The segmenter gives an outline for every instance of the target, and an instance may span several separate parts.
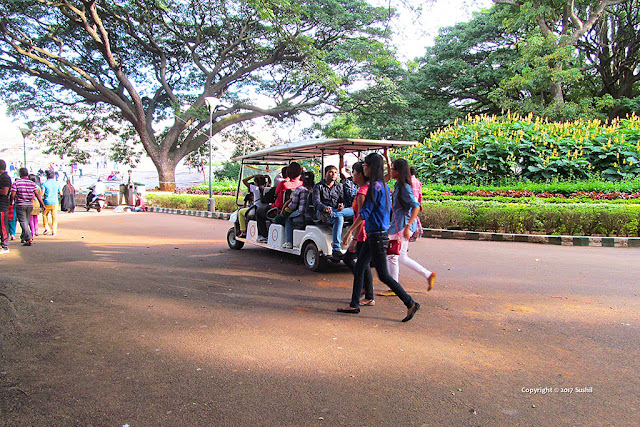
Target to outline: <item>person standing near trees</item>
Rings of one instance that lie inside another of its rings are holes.
[[[60,185],[58,181],[54,179],[54,174],[50,171],[46,171],[47,179],[43,185],[45,210],[44,209],[43,218],[44,230],[43,234],[51,233],[51,235],[56,235],[58,226],[57,213],[59,206],[59,196],[62,194]]]
[[[11,179],[6,170],[7,166],[5,160],[0,159],[0,254],[4,254],[9,253],[8,242],[10,237],[9,228],[9,194],[12,183]]]
[[[128,204],[133,204],[133,200],[134,188],[133,170],[129,169],[126,176],[123,175],[119,189],[118,205],[123,204],[123,201]]]
[[[386,258],[389,239],[387,231],[390,225],[390,214],[391,204],[390,191],[384,180],[384,158],[375,152],[365,158],[362,169],[369,180],[369,189],[366,194],[364,204],[356,221],[352,227],[356,227],[364,223],[367,235],[366,240],[359,253],[355,268],[353,289],[350,305],[345,308],[338,308],[337,312],[355,314],[360,312],[360,300],[364,282],[365,266],[373,260],[380,280],[388,286],[400,298],[407,308],[407,314],[401,322],[409,322],[420,308],[420,304],[412,299],[399,283],[390,276],[388,272]]]
[[[62,191],[61,210],[70,213],[74,213],[75,207],[76,206],[75,201],[75,188],[72,183],[71,180],[67,180],[67,182]]]
[[[28,178],[29,173],[27,169],[23,167],[18,170],[20,178],[13,183],[11,188],[10,199],[16,206],[16,211],[22,230],[21,239],[24,246],[31,246],[33,238],[29,222],[31,213],[33,206],[33,200],[36,196],[41,206],[44,210],[45,204],[40,195],[36,192],[37,188],[36,184]]]

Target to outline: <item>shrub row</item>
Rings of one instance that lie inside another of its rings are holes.
[[[566,197],[579,192],[609,193],[617,192],[629,194],[640,192],[640,179],[632,179],[615,182],[606,181],[599,179],[589,179],[591,180],[571,181],[557,181],[545,183],[536,183],[524,181],[516,181],[507,183],[504,185],[480,185],[476,183],[466,184],[452,185],[441,183],[423,183],[423,191],[442,192],[451,193],[457,195],[463,195],[475,191],[529,191],[538,194],[544,193],[561,194]]]
[[[575,235],[638,236],[640,232],[640,205],[584,204],[569,203],[563,204],[537,203],[503,203],[495,201],[471,200],[448,200],[444,202],[438,201],[427,201],[423,203],[424,210],[419,214],[424,227],[428,228],[515,233],[539,233],[551,235]],[[151,193],[147,194],[148,205],[169,208],[191,210],[206,210],[206,196],[192,195],[158,194]],[[237,209],[236,200],[234,196],[215,196],[216,211],[229,213]]]
[[[523,234],[524,233],[538,233],[550,235],[571,235],[638,236],[640,231],[640,206],[636,205],[584,204],[541,204],[537,205],[493,203],[470,201],[449,201],[445,203],[426,202],[420,215],[423,226],[428,228],[499,232]]]
[[[191,210],[198,210],[205,211],[207,208],[207,201],[208,195],[174,194],[161,194],[147,193],[146,197],[147,205],[167,208]],[[215,202],[215,207],[216,211],[229,213],[235,211],[237,208],[235,196],[229,196],[224,195],[220,196],[214,196]]]

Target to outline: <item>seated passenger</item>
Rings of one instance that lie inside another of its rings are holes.
[[[285,224],[285,242],[281,247],[288,249],[293,248],[293,231],[296,226],[304,226],[306,222],[313,218],[312,207],[309,202],[314,185],[314,176],[313,172],[303,172],[302,177],[302,185],[296,188],[293,192],[291,199],[285,204],[285,210],[291,214],[287,217]]]
[[[346,151],[343,147],[339,151],[340,177],[340,181],[344,188],[344,206],[352,206],[353,204],[359,189],[358,185],[355,184],[352,175],[350,175],[347,169],[346,164],[344,160],[344,155]]]
[[[257,241],[261,243],[266,243],[267,239],[268,229],[266,224],[267,220],[267,212],[272,208],[276,208],[281,211],[285,203],[284,194],[287,190],[293,190],[301,185],[300,175],[302,170],[300,164],[296,162],[293,162],[287,166],[287,174],[288,180],[281,181],[275,191],[276,198],[272,205],[257,209],[256,215],[258,228],[258,232],[259,236]]]
[[[267,183],[271,181],[269,175],[255,174],[242,180],[252,196],[256,210],[266,205],[261,200],[263,194],[268,190]],[[246,237],[246,215],[251,207],[250,205],[249,207],[243,208],[238,211],[238,219],[241,233],[239,237]]]
[[[345,198],[344,188],[342,184],[337,181],[339,175],[338,170],[335,166],[326,166],[324,172],[324,180],[315,185],[313,191],[313,204],[315,208],[317,217],[322,221],[333,225],[332,232],[332,256],[337,257],[342,257],[341,246],[341,237],[343,226],[345,219],[353,218],[354,213],[353,208],[344,206]]]
[[[284,166],[279,174],[278,173],[274,179],[274,187],[277,188],[279,184],[283,181],[284,181],[288,180],[287,173],[287,166]]]

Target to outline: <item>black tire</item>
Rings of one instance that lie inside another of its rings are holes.
[[[244,246],[244,242],[240,241],[236,239],[236,232],[235,227],[231,227],[228,231],[227,236],[227,240],[228,246],[232,249],[238,250],[240,249]]]
[[[303,261],[306,268],[312,271],[320,271],[324,269],[326,265],[326,260],[320,253],[315,243],[311,241],[306,244],[303,249],[302,254]]]

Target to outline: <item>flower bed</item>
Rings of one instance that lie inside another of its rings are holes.
[[[550,198],[565,198],[564,194],[558,193],[552,193],[546,192],[537,194],[531,191],[523,190],[496,190],[492,191],[484,190],[477,190],[465,193],[465,196],[492,197],[505,197],[518,198],[527,197]],[[616,191],[607,193],[591,191],[578,191],[565,196],[572,199],[577,198],[588,198],[594,200],[612,200],[623,199],[627,200],[640,198],[640,192],[630,193],[632,194]]]

